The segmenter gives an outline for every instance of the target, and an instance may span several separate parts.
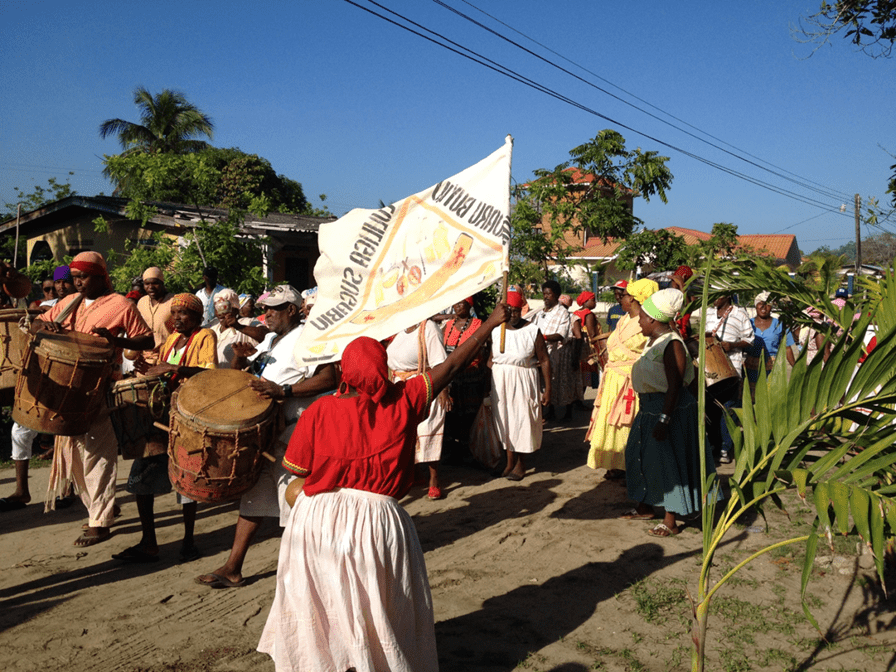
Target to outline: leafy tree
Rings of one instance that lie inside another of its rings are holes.
[[[65,183],[59,183],[55,177],[50,177],[47,186],[35,185],[34,191],[27,193],[18,187],[14,188],[16,195],[16,203],[5,202],[4,211],[0,216],[0,221],[5,221],[16,218],[17,206],[21,202],[23,212],[35,210],[48,203],[75,195],[68,178]],[[12,261],[15,256],[15,230],[6,233],[0,241],[0,258]],[[24,237],[20,237],[17,259],[27,262],[27,242]],[[68,174],[73,175],[73,171]]]
[[[619,268],[625,270],[633,270],[646,264],[650,264],[658,270],[673,269],[690,261],[692,254],[683,238],[665,229],[661,229],[656,231],[644,230],[628,238],[619,248],[616,263]]]
[[[218,268],[221,282],[236,290],[258,292],[264,287],[265,279],[261,273],[264,239],[242,234],[240,228],[247,212],[247,208],[231,207],[226,220],[214,222],[203,219],[198,227],[184,237],[186,245],[182,246],[168,235],[156,234],[151,245],[129,246],[120,254],[110,250],[110,258],[115,268],[110,272],[117,290],[128,288],[131,278],[153,265],[168,269],[172,288],[191,290],[200,285],[203,266],[210,265]],[[128,191],[131,197],[126,210],[128,217],[146,224],[157,211],[151,202],[171,184],[189,185],[193,193],[201,195],[192,203],[201,213],[203,205],[197,202],[203,193],[212,193],[221,182],[220,172],[212,164],[212,159],[203,152],[180,155],[160,152],[140,153],[107,157],[107,165],[114,178],[120,174],[129,176]],[[264,194],[248,198],[248,208],[261,217],[266,214],[271,201]],[[111,225],[100,217],[95,223],[99,230]]]
[[[805,18],[805,25],[801,22],[799,27],[791,29],[796,39],[803,42],[816,42],[820,45],[826,43],[832,35],[845,30],[844,36],[868,55],[874,57],[891,57],[896,39],[896,0],[835,0],[831,2],[822,0],[819,11]]]
[[[741,255],[745,250],[739,250],[738,233],[737,226],[731,223],[726,223],[722,222],[713,224],[710,238],[700,244],[700,250],[701,256],[708,258],[715,258],[719,257],[730,258]]]
[[[570,151],[571,160],[557,166],[553,170],[537,169],[533,182],[516,189],[516,200],[511,217],[511,275],[514,282],[546,277],[548,264],[566,264],[570,262],[570,255],[581,248],[569,241],[569,234],[581,234],[584,230],[594,237],[625,239],[644,223],[632,213],[631,200],[639,195],[648,201],[655,195],[664,202],[673,177],[666,164],[669,159],[651,151],[626,150],[624,138],[616,131],[607,129],[599,132],[597,136]]]

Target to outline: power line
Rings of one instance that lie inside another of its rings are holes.
[[[351,0],[344,0],[348,3],[402,29],[509,78],[579,109],[705,164],[778,194],[830,212],[839,213],[839,209],[810,197],[763,181],[722,165],[664,141],[620,122],[520,74],[515,71],[488,58],[372,0],[368,0],[369,3],[444,41],[444,43],[363,6]]]
[[[795,177],[806,184],[801,185],[818,193],[841,199],[850,198],[850,195],[796,174],[737,147],[703,130],[641,98],[572,60],[472,4],[469,0],[460,1],[556,56],[640,102],[685,125],[714,140],[745,154],[750,157]],[[537,54],[478,22],[440,0],[433,0],[434,2],[537,58],[625,104],[702,142],[780,177],[784,177],[707,141],[694,135],[589,82]],[[815,189],[808,184],[816,185],[822,189]],[[799,184],[797,180],[790,180]]]

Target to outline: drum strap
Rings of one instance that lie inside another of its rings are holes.
[[[83,295],[80,293],[76,293],[73,300],[66,305],[54,320],[54,322],[61,325],[64,320],[78,308],[83,299]]]

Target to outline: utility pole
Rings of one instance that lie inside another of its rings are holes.
[[[856,281],[860,277],[862,261],[861,260],[861,248],[860,225],[860,194],[855,194],[855,221],[856,243],[856,260],[855,271]]]

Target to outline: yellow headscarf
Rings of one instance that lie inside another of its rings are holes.
[[[630,282],[625,291],[636,300],[639,304],[643,304],[645,300],[653,294],[658,291],[659,287],[655,281],[645,278],[643,278],[634,282]]]

